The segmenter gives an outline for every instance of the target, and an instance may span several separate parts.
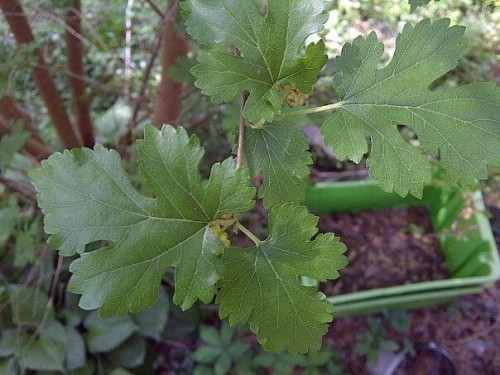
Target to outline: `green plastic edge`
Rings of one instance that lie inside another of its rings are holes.
[[[481,193],[477,191],[470,195],[475,209],[471,222],[473,226],[467,230],[467,241],[456,239],[453,235],[444,233],[441,237],[441,245],[452,277],[450,279],[416,283],[392,287],[381,288],[335,296],[327,296],[327,300],[333,303],[337,315],[352,315],[376,312],[392,307],[415,308],[448,302],[459,296],[476,293],[491,285],[500,278],[500,260],[489,221],[485,213],[485,208]],[[426,188],[422,200],[410,196],[402,198],[398,195],[385,192],[373,181],[349,181],[347,182],[320,183],[308,189],[306,196],[306,206],[314,212],[321,214],[336,212],[354,212],[362,210],[372,210],[388,207],[419,205],[426,205],[429,209],[434,229],[445,232],[466,206],[461,190],[450,186]],[[304,280],[307,285],[317,284],[315,280]]]

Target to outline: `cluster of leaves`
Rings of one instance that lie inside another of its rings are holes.
[[[0,96],[4,95],[12,90],[15,82],[21,77],[25,77],[37,64],[37,58],[33,56],[33,51],[40,46],[36,43],[29,43],[21,45],[16,48],[12,48],[5,40],[0,40],[0,55],[4,56],[0,62]]]
[[[192,353],[192,357],[198,364],[194,370],[194,375],[224,375],[228,374],[255,375],[267,370],[276,375],[289,375],[300,369],[304,375],[315,375],[319,374],[338,375],[342,374],[342,370],[335,362],[337,355],[333,349],[324,347],[316,351],[312,351],[306,355],[291,355],[287,353],[276,354],[267,352],[256,352],[252,350],[252,346],[241,337],[237,336],[235,330],[229,327],[228,323],[223,323],[219,332],[213,326],[200,326],[200,337],[205,344]]]
[[[384,318],[372,316],[368,318],[368,330],[357,334],[356,337],[357,342],[354,348],[355,352],[366,357],[368,362],[374,364],[377,362],[380,351],[395,352],[401,349],[398,343],[388,337],[388,333],[386,325],[400,334],[407,333],[411,325],[411,316],[405,310],[397,309],[391,310],[386,313]],[[412,343],[405,339],[405,344],[403,349],[405,352],[412,353],[414,349]]]
[[[23,373],[27,370],[84,375],[99,374],[109,374],[118,369],[135,369],[144,364],[148,339],[159,340],[166,323],[168,314],[168,300],[164,290],[161,291],[158,302],[153,308],[144,310],[140,314],[102,319],[97,317],[97,311],[88,312],[78,308],[76,299],[69,294],[65,295],[65,304],[54,309],[47,290],[51,279],[46,279],[37,287],[20,284],[5,284],[1,297],[2,309],[0,314],[2,333],[0,340],[0,373],[8,375]],[[43,271],[50,274],[54,271],[48,261]]]
[[[7,375],[23,374],[30,370],[51,374],[60,373],[84,375],[99,374],[128,374],[124,369],[152,368],[151,360],[146,362],[149,341],[159,341],[166,325],[169,311],[169,300],[164,289],[160,289],[156,304],[152,308],[143,310],[139,314],[103,319],[97,317],[97,311],[85,311],[78,307],[78,300],[75,295],[65,292],[64,284],[67,279],[64,263],[58,272],[55,267],[56,257],[43,243],[41,216],[36,214],[31,201],[13,196],[0,202],[0,373]]]
[[[337,156],[359,162],[366,154],[371,176],[387,191],[421,196],[424,185],[430,181],[431,167],[424,152],[439,157],[451,178],[465,184],[486,176],[486,165],[500,162],[500,92],[493,83],[476,83],[449,90],[430,91],[429,85],[454,67],[465,51],[461,40],[465,28],[450,25],[448,19],[407,24],[397,39],[395,55],[385,68],[377,68],[384,49],[375,32],[346,44],[335,61],[339,72],[333,83],[342,101],[300,111],[286,109],[284,105],[302,103],[308,97],[327,58],[323,41],[303,47],[305,38],[321,29],[327,18],[326,0],[269,0],[265,15],[254,1],[218,0],[186,0],[183,5],[187,33],[209,50],[202,51],[192,72],[197,79],[195,84],[216,102],[231,101],[247,91],[248,96],[243,113],[248,123],[243,142],[245,165],[238,169],[232,157],[214,165],[207,181],[202,181],[198,167],[204,152],[197,137],[189,137],[184,129],[146,127],[144,139],[137,142],[139,168],[155,198],[145,196],[132,187],[117,152],[98,146],[93,150],[77,149],[53,155],[31,174],[45,218],[49,244],[63,256],[81,255],[71,264],[69,290],[81,295],[80,306],[85,309],[100,309],[101,316],[122,315],[154,305],[162,278],[168,267],[175,267],[175,294],[172,301],[187,310],[198,300],[209,304],[215,296],[221,317],[228,317],[230,324],[248,324],[266,350],[302,352],[319,347],[334,309],[315,288],[300,284],[301,275],[323,281],[339,277],[339,270],[346,265],[345,248],[331,233],[316,236],[318,219],[302,206],[311,159],[304,136],[289,118],[304,113],[334,110],[321,127],[327,145],[333,147]],[[262,172],[264,181],[258,192],[269,212],[269,237],[261,241],[240,224],[237,216],[254,208],[254,192],[249,180]],[[255,241],[253,248],[237,248],[228,244],[227,232],[235,226]],[[400,124],[409,126],[417,135],[421,150],[407,143],[397,129]],[[85,251],[88,244],[102,239],[112,243],[94,251]]]
[[[252,328],[267,347],[279,350],[289,343],[287,331],[293,321],[297,336],[309,335],[309,339],[293,345],[296,350],[304,351],[311,346],[319,346],[321,336],[332,313],[331,305],[320,298],[313,289],[301,285],[297,277],[306,276],[322,280],[338,277],[338,269],[345,265],[344,248],[332,234],[319,236],[313,241],[309,240],[315,235],[317,219],[303,208],[289,204],[278,207],[270,216],[270,233],[267,240],[257,243],[254,249],[229,249],[223,258],[224,244],[214,227],[227,223],[225,215],[248,211],[253,207],[254,189],[249,186],[249,177],[246,168],[236,169],[234,160],[230,159],[213,166],[209,180],[203,184],[197,170],[203,151],[196,136],[189,137],[183,128],[175,129],[167,126],[160,132],[152,127],[147,127],[144,140],[138,141],[139,166],[146,181],[156,195],[156,199],[148,198],[138,193],[128,181],[117,153],[98,146],[94,150],[78,149],[54,155],[43,163],[43,168],[31,172],[33,183],[39,192],[38,201],[45,213],[45,229],[50,235],[49,244],[66,256],[83,253],[69,268],[73,275],[68,290],[81,294],[80,307],[88,309],[99,308],[102,316],[135,312],[154,304],[160,283],[168,266],[176,266],[174,302],[184,309],[191,307],[197,299],[209,303],[218,291],[217,302],[221,304],[221,316],[229,316],[231,321],[251,322]],[[92,252],[84,253],[87,244],[104,238],[115,242],[111,245]],[[275,324],[263,318],[270,315],[278,317]],[[79,216],[73,215],[72,206],[79,206]],[[270,337],[272,325],[278,330]],[[283,302],[275,306],[277,299]]]

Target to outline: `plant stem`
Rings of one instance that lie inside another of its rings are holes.
[[[288,112],[279,114],[278,116],[283,117],[291,117],[304,115],[318,113],[326,111],[334,110],[342,107],[343,106],[343,102],[341,101],[339,102],[330,104],[318,107],[304,109],[302,110]]]
[[[236,222],[237,226],[238,229],[240,230],[250,239],[258,246],[259,246],[264,242],[259,239],[249,230],[239,222]]]
[[[241,93],[240,108],[240,119],[238,139],[238,146],[237,155],[236,168],[240,168],[243,162],[244,144],[244,134],[245,124],[244,111],[244,107],[248,98],[248,92]]]

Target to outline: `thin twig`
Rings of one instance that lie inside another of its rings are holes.
[[[125,72],[124,74],[125,78],[125,95],[128,100],[130,99],[131,81],[131,75],[132,69],[131,65],[132,45],[132,10],[135,0],[128,0],[126,7],[126,14],[125,25],[126,29],[125,38],[125,62],[124,60],[125,68],[124,66]]]
[[[22,185],[16,182],[9,180],[2,176],[0,176],[0,183],[6,186],[12,190],[27,198],[32,201],[36,201],[36,198],[34,190],[30,188],[30,187],[26,185]]]
[[[148,86],[148,82],[150,78],[155,62],[159,54],[161,48],[162,40],[161,32],[157,37],[157,42],[155,46],[151,57],[145,70],[141,84],[139,92],[137,97],[142,98]],[[135,129],[137,125],[137,119],[141,106],[142,101],[137,100],[134,108],[132,117],[129,125],[130,135],[132,140],[136,139],[135,138]]]
[[[146,0],[146,1],[159,16],[162,19],[166,18],[165,17],[165,15],[157,6],[152,0]]]
[[[248,98],[248,92],[241,93],[240,108],[240,122],[239,127],[238,144],[237,157],[236,168],[240,168],[243,164],[244,144],[244,134],[245,126],[244,109],[246,102]]]
[[[51,311],[54,304],[54,300],[57,289],[57,286],[62,269],[63,263],[63,257],[59,255],[57,264],[51,286],[50,297],[49,295],[49,300],[44,311],[43,317],[38,325],[37,329],[30,339],[30,342],[34,341],[40,334],[44,327],[48,319],[50,311]]]

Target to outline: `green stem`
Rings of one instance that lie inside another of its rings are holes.
[[[340,102],[334,103],[318,107],[304,109],[302,110],[288,112],[279,114],[280,117],[291,117],[304,115],[318,113],[326,111],[334,110],[342,107],[344,102]]]
[[[242,232],[250,239],[257,245],[255,246],[259,246],[264,242],[259,239],[249,230],[239,222],[237,222],[237,228]]]

